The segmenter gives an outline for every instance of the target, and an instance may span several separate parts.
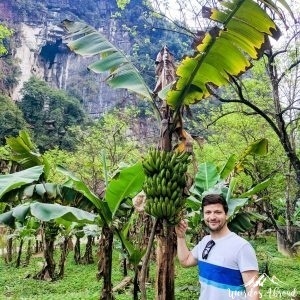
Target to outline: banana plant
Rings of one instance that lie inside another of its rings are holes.
[[[234,154],[230,156],[224,165],[220,169],[213,162],[207,162],[200,164],[195,178],[195,182],[192,188],[190,189],[191,195],[188,200],[188,205],[193,211],[189,214],[195,227],[201,220],[200,212],[201,200],[206,194],[222,194],[226,200],[228,205],[228,226],[232,231],[239,232],[247,232],[254,226],[255,222],[266,219],[262,216],[255,212],[244,210],[250,201],[250,197],[267,188],[270,182],[270,178],[267,179],[257,184],[247,191],[239,194],[235,190],[237,181],[235,176],[242,171],[247,159],[247,156],[256,155],[266,155],[268,150],[268,143],[266,139],[260,139],[251,144],[238,156]]]
[[[42,230],[45,237],[45,246],[44,257],[46,262],[41,271],[34,277],[38,279],[43,279],[48,276],[52,279],[56,279],[54,253],[54,244],[55,238],[58,232],[58,225],[54,223],[56,219],[63,218],[70,221],[85,222],[94,222],[96,215],[87,212],[74,207],[61,205],[57,202],[63,203],[62,188],[59,184],[48,182],[48,178],[50,170],[50,166],[48,162],[39,152],[26,131],[21,131],[18,137],[13,137],[7,138],[7,144],[11,150],[10,160],[18,163],[25,170],[11,174],[0,176],[0,201],[7,204],[5,212],[0,215],[0,222],[12,227],[18,222],[24,223],[28,217],[33,216],[42,221]]]
[[[79,179],[66,169],[59,167],[59,171],[63,174],[67,176],[67,180],[64,184],[64,186],[75,190],[86,197],[90,201],[94,204],[102,222],[102,238],[99,245],[101,256],[99,259],[97,278],[103,278],[104,282],[102,290],[101,299],[113,299],[111,278],[112,264],[112,251],[114,234],[119,238],[123,246],[126,250],[130,261],[136,267],[144,254],[144,250],[136,248],[131,241],[127,238],[129,220],[127,224],[123,224],[123,228],[119,228],[114,224],[118,216],[118,212],[122,203],[128,198],[132,198],[140,191],[141,191],[145,176],[143,170],[142,164],[138,161],[135,165],[123,168],[117,172],[112,180],[108,183],[105,194],[104,199],[99,198]]]
[[[43,203],[36,201],[32,201],[30,202],[26,202],[19,205],[4,213],[0,214],[0,223],[4,224],[11,227],[14,227],[15,223],[19,222],[23,225],[28,217],[34,217],[43,222],[48,222],[56,219],[59,224],[60,219],[71,222],[81,222],[85,224],[95,224],[96,215],[92,213],[84,211],[75,207],[65,206],[55,203]]]
[[[18,268],[21,264],[21,258],[24,244],[27,240],[27,251],[25,261],[23,265],[28,266],[31,255],[31,247],[32,241],[34,241],[39,229],[39,223],[35,218],[29,217],[23,224],[19,222],[15,222],[16,226],[16,227],[12,234],[7,235],[7,239],[17,239],[18,241],[18,252],[15,266]]]
[[[71,221],[90,223],[95,222],[105,228],[111,228],[119,207],[124,199],[128,197],[132,197],[141,190],[144,179],[143,169],[141,163],[120,170],[110,182],[107,188],[105,199],[101,199],[97,196],[80,180],[69,171],[61,167],[57,169],[67,177],[67,181],[62,184],[49,183],[46,180],[50,170],[50,167],[44,157],[39,154],[32,143],[28,134],[22,131],[19,137],[8,139],[9,145],[14,152],[13,158],[19,162],[27,166],[33,166],[28,169],[12,174],[0,176],[0,201],[9,201],[12,205],[16,199],[22,202],[26,199],[37,200],[26,203],[22,203],[11,210],[1,215],[0,220],[8,225],[13,226],[15,220],[24,220],[28,215],[32,215],[52,225],[55,219],[58,224],[60,219]],[[129,258],[137,264],[144,253],[133,246],[121,230],[116,230],[118,236],[124,244],[124,248],[128,250]],[[64,203],[66,202],[71,205],[76,203],[76,195],[92,203],[95,210],[95,214],[88,213],[77,208],[69,206],[64,206],[54,202],[57,201]]]

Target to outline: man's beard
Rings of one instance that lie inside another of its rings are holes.
[[[217,226],[219,227],[213,227],[213,228],[208,224],[210,223],[206,224],[210,231],[213,232],[218,232],[222,230],[225,226],[226,225],[226,221],[223,223],[221,223]]]

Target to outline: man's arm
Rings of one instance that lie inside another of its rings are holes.
[[[185,235],[185,233],[187,229],[187,223],[183,220],[181,220],[178,225],[175,226],[175,231],[177,235],[177,254],[180,264],[184,267],[188,267],[197,265],[197,261],[193,256],[191,252],[188,248],[186,244]]]
[[[247,300],[259,300],[260,298],[259,286],[257,282],[258,276],[258,271],[254,270],[248,270],[250,271],[246,271],[242,272],[242,276],[244,284],[246,288]]]

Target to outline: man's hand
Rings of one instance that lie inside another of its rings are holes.
[[[185,220],[181,220],[175,227],[175,231],[178,238],[183,238],[185,237],[185,233],[188,227],[188,225],[186,221]]]
[[[197,259],[192,256],[192,254],[187,247],[185,238],[185,234],[188,227],[188,225],[186,221],[185,220],[181,220],[175,227],[175,231],[177,235],[177,254],[180,264],[184,267],[188,267],[197,265]]]

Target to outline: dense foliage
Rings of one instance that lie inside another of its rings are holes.
[[[10,135],[14,136],[18,136],[19,131],[27,126],[26,122],[23,117],[23,115],[21,111],[17,106],[9,97],[0,95],[0,108],[1,106],[0,115],[0,145],[4,145],[5,143],[5,138]]]
[[[66,92],[52,88],[45,82],[33,77],[25,84],[22,92],[23,96],[20,103],[20,107],[23,112],[25,119],[32,129],[37,144],[43,153],[46,149],[50,149],[57,145],[70,150],[74,149],[75,145],[74,136],[69,132],[70,127],[77,125],[84,124],[86,117],[80,103],[76,98],[69,96]]]
[[[7,52],[7,48],[5,44],[5,42],[6,38],[10,37],[12,34],[13,33],[11,29],[2,24],[0,24],[0,57],[4,54],[8,53]]]
[[[14,89],[18,82],[18,80],[21,74],[20,69],[17,62],[10,56],[5,56],[0,61],[0,66],[1,70],[0,75],[0,92],[6,95],[12,95]]]

